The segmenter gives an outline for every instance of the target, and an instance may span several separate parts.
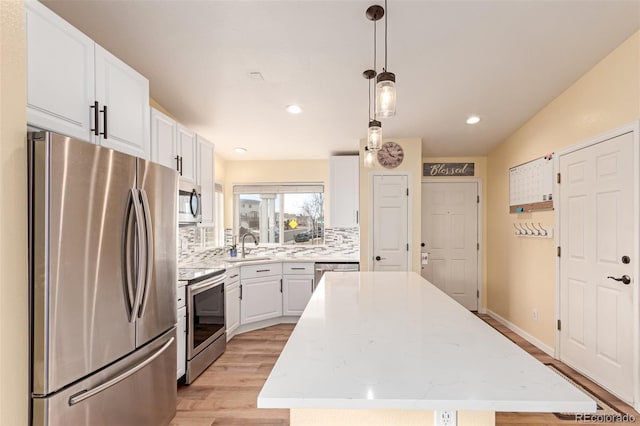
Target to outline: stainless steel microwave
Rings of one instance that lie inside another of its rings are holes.
[[[201,223],[201,190],[200,186],[191,184],[190,183],[180,182],[179,184],[178,199],[178,219],[179,223]]]

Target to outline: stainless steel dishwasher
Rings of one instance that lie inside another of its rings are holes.
[[[317,262],[315,264],[314,287],[314,291],[325,272],[359,272],[359,262],[339,262],[327,263]]]

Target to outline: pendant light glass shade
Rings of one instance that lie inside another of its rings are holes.
[[[396,97],[395,74],[388,72],[383,72],[378,75],[376,87],[376,110],[375,112],[376,118],[384,118],[391,117],[396,115]]]
[[[368,133],[368,137],[367,141],[368,141],[367,147],[369,151],[376,151],[380,149],[382,144],[382,138],[381,123],[376,120],[372,120],[369,122]]]
[[[375,160],[375,156],[373,152],[372,151],[365,148],[364,165],[365,168],[371,168],[374,166]]]

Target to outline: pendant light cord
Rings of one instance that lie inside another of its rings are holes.
[[[374,28],[374,44],[373,67],[374,73],[376,72],[377,52],[377,21],[373,20]],[[374,114],[372,119],[375,118],[376,99],[375,92],[373,97],[374,101],[373,106],[374,110]],[[370,81],[369,87],[370,86],[371,87],[372,82]],[[371,92],[369,96],[371,99]]]
[[[387,31],[388,15],[387,0],[385,0],[384,4],[385,12],[385,61],[383,71],[386,72],[387,68]]]

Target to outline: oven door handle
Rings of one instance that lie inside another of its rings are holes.
[[[226,276],[224,276],[214,281],[207,281],[187,286],[187,290],[188,290],[190,294],[192,294],[199,291],[200,290],[204,290],[212,288],[219,286],[223,284],[226,278]]]

